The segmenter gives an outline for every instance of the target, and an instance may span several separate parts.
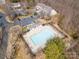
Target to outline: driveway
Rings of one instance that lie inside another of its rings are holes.
[[[0,12],[0,27],[2,27],[2,43],[0,47],[0,59],[4,59],[6,51],[7,45],[7,43],[8,39],[7,41],[8,37],[8,32],[6,31],[8,28],[8,24],[5,18],[5,15],[4,14]]]

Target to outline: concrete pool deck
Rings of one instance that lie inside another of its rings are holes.
[[[42,50],[44,48],[47,41],[51,38],[50,36],[52,36],[53,39],[54,37],[60,37],[60,38],[63,38],[65,36],[56,30],[56,29],[54,29],[55,28],[49,25],[42,26],[42,25],[39,26],[38,27],[34,28],[30,31],[23,35],[24,38],[30,49],[31,49],[32,53],[34,53],[34,54],[37,53],[39,50]],[[38,41],[37,39],[39,39],[39,44],[37,43]],[[47,34],[49,34],[49,37],[47,37]],[[41,33],[40,35],[39,33]],[[45,35],[44,35],[45,32]],[[49,38],[49,39],[46,38]],[[46,29],[48,29],[46,30]],[[46,32],[46,31],[48,31]],[[41,36],[39,37],[39,36]],[[43,40],[45,40],[43,41]],[[42,33],[43,32],[43,33]],[[47,33],[47,34],[46,33]],[[40,38],[41,37],[41,38]],[[34,39],[33,38],[34,38]],[[41,40],[42,40],[42,41]],[[35,44],[36,43],[36,44]]]

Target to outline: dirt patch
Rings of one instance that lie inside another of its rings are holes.
[[[8,45],[6,54],[6,58],[9,59],[32,59],[30,51],[27,45],[24,41],[22,37],[20,36],[22,35],[19,35],[21,32],[22,31],[20,26],[15,26],[11,28],[9,32]]]

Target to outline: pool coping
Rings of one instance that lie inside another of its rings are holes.
[[[39,27],[34,28],[29,32],[27,32],[27,33],[23,35],[25,41],[28,45],[32,52],[33,53],[35,54],[36,53],[40,50],[44,48],[45,46],[46,45],[42,45],[39,50],[39,46],[35,46],[30,37],[33,35],[38,33],[39,31],[40,33],[43,28],[44,30],[44,26],[40,25],[39,26]],[[50,25],[44,25],[47,26],[49,29],[50,27],[53,31],[53,28],[55,32],[56,30],[56,36],[59,37],[63,38],[63,34],[62,34],[53,27]]]

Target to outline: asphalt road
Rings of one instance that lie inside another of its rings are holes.
[[[0,47],[0,59],[4,59],[6,52],[7,45],[8,39],[8,32],[5,30],[8,30],[8,23],[5,18],[5,15],[4,14],[0,12],[0,27],[2,27],[2,43]]]

